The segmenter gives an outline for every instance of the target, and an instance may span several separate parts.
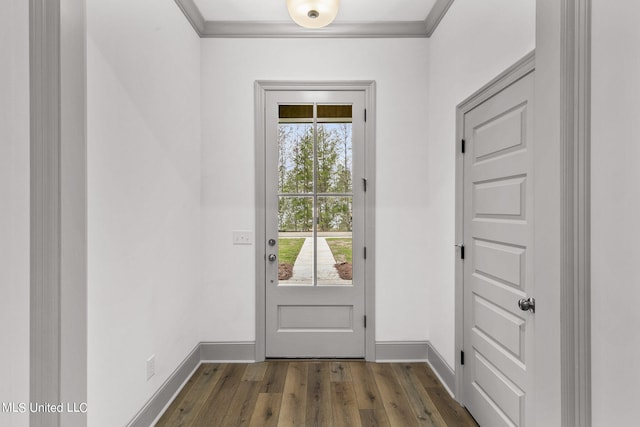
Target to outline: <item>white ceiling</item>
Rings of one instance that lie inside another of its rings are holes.
[[[424,21],[437,0],[341,0],[340,10],[335,22],[380,22],[403,21]],[[206,21],[290,21],[286,5],[286,0],[193,0]]]

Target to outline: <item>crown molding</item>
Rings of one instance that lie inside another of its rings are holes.
[[[194,0],[175,0],[176,3],[199,36],[202,37],[203,35],[205,24],[206,22],[198,7],[194,2]]]
[[[431,37],[437,27],[449,9],[452,4],[453,4],[454,0],[437,0],[429,14],[425,20],[426,33],[426,37]]]
[[[201,38],[425,38],[431,36],[451,5],[454,0],[438,0],[425,20],[421,21],[355,22],[337,22],[320,29],[305,29],[289,21],[206,21],[200,11],[194,0],[175,0],[176,3]]]
[[[201,37],[206,38],[294,38],[377,38],[385,37],[394,38],[419,37],[426,37],[425,21],[385,22],[365,22],[351,23],[339,22],[320,29],[305,29],[292,22],[286,21],[259,22],[251,21],[206,21]]]

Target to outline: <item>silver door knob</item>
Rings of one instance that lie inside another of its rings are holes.
[[[518,302],[518,306],[522,311],[526,311],[535,312],[535,299],[530,297],[530,298],[523,299],[525,298],[519,300]]]
[[[275,254],[269,254],[268,256],[268,260],[272,262],[276,261],[277,257]]]

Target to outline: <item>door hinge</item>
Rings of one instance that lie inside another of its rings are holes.
[[[464,351],[461,351],[461,356],[460,361],[461,359],[461,365],[464,365],[465,364]]]
[[[364,121],[367,122],[367,109],[364,109]]]
[[[464,245],[460,245],[460,256],[463,261],[465,258],[465,247]]]
[[[466,143],[465,139],[462,139],[461,142],[461,153],[465,154],[463,153],[465,153],[466,146],[465,148],[466,144]]]
[[[367,317],[365,314],[364,319],[364,328],[368,327],[367,326]]]
[[[365,246],[363,249],[363,253],[364,259],[367,259],[367,249]]]
[[[366,192],[367,190],[367,180],[366,178],[362,178],[364,191]]]

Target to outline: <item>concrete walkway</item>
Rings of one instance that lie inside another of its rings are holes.
[[[334,266],[336,262],[325,238],[323,237],[317,237],[317,244],[318,285],[337,284],[348,284],[352,281],[340,279],[337,271]],[[293,284],[313,284],[313,237],[307,237],[301,248],[293,268],[293,276],[287,282]]]

